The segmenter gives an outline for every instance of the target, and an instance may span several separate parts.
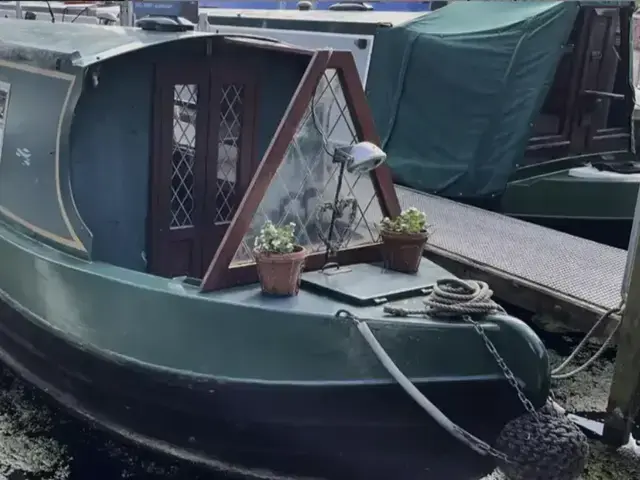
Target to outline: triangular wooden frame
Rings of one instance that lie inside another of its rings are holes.
[[[257,281],[257,274],[255,264],[229,267],[250,225],[254,215],[267,191],[304,116],[306,109],[313,97],[316,87],[327,69],[335,69],[342,85],[342,89],[358,140],[380,144],[380,140],[375,128],[374,121],[358,73],[352,54],[346,51],[335,52],[328,50],[318,50],[314,54],[293,96],[272,140],[256,170],[244,196],[201,283],[201,292],[207,292],[237,285],[252,283]],[[390,169],[384,164],[370,174],[381,210],[385,216],[396,217],[400,212],[400,204],[393,184]],[[343,264],[380,260],[380,248],[374,244],[347,249],[338,253],[338,261]],[[324,253],[311,255],[307,258],[306,269],[311,270],[321,268],[324,261]]]

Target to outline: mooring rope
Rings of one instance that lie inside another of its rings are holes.
[[[485,282],[445,279],[439,281],[429,289],[430,293],[424,300],[425,309],[408,309],[391,306],[383,307],[384,312],[397,317],[405,317],[411,315],[427,315],[433,317],[459,317],[473,326],[500,367],[507,380],[517,393],[526,413],[508,423],[503,429],[497,441],[497,448],[478,438],[454,423],[427,398],[398,367],[375,337],[366,320],[358,318],[346,310],[339,310],[335,316],[354,321],[359,331],[376,356],[395,381],[445,430],[478,453],[494,457],[507,477],[514,480],[567,480],[576,478],[584,468],[588,454],[588,444],[585,436],[572,422],[558,412],[550,401],[537,411],[522,390],[516,378],[504,361],[480,324],[472,319],[470,315],[484,315],[494,313],[505,313],[504,309],[492,299],[493,292]]]
[[[552,370],[551,374],[552,378],[556,380],[567,379],[581,372],[587,368],[598,359],[605,351],[621,325],[621,318],[625,308],[624,296],[623,299],[618,306],[609,310],[603,314],[584,337],[578,345],[564,361]],[[611,330],[608,336],[598,350],[586,361],[583,364],[568,372],[563,372],[592,337],[597,329],[615,313],[620,317],[616,321],[616,325]]]
[[[492,299],[493,292],[485,282],[473,281],[464,281],[453,279],[450,281],[440,281],[427,289],[428,295],[423,301],[426,308],[418,309],[408,309],[391,305],[383,307],[385,313],[398,317],[404,317],[412,315],[428,315],[436,317],[458,316],[468,314],[506,313],[504,309]],[[608,347],[620,326],[621,322],[619,317],[602,345],[592,356],[581,365],[568,372],[563,372],[582,350],[600,326],[615,314],[620,317],[624,311],[625,303],[623,299],[619,306],[613,308],[604,313],[592,327],[578,345],[562,363],[553,369],[551,373],[554,380],[567,379],[583,371],[599,359]]]

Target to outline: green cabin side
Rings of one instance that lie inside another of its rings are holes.
[[[0,60],[0,88],[4,88],[2,160],[0,164],[0,212],[3,220],[30,237],[83,259],[163,278],[187,277],[209,291],[214,278],[228,286],[252,283],[257,280],[252,250],[255,237],[264,221],[298,223],[297,242],[312,251],[306,268],[322,268],[323,231],[330,221],[316,213],[337,188],[336,164],[323,146],[327,140],[339,146],[377,140],[353,58],[349,52],[328,50],[316,51],[264,39],[195,32],[161,32],[145,29],[2,20],[2,41],[11,46]],[[345,180],[346,193],[362,198],[353,224],[340,220],[337,227],[344,236],[342,262],[379,260],[374,222],[400,210],[387,167]]]
[[[227,209],[225,223],[247,187],[256,163],[263,155],[309,63],[310,55],[298,55],[271,49],[258,50],[251,42],[229,42],[220,36],[189,33],[168,35],[137,31],[138,40],[104,29],[68,24],[56,26],[62,32],[39,31],[32,22],[14,22],[2,33],[8,44],[14,39],[16,46],[0,59],[0,81],[7,91],[3,122],[2,160],[0,164],[0,213],[5,221],[38,240],[84,258],[137,271],[172,276],[187,273],[200,276],[211,260],[211,255],[194,265],[195,249],[202,245],[188,239],[166,239],[162,246],[158,241],[174,203],[195,216],[195,202],[201,203],[207,194],[227,195],[219,202]],[[218,172],[212,185],[197,185],[208,161],[224,152],[210,152],[215,146],[206,144],[209,136],[233,143],[242,138],[243,144],[219,149],[245,149],[239,188],[233,184],[231,172]],[[69,47],[61,34],[86,36],[86,52]],[[174,266],[161,260],[171,243],[183,248]],[[207,241],[214,243],[224,234],[224,226],[207,230]],[[173,131],[180,149],[175,149],[165,137]],[[197,115],[198,138],[189,122]],[[168,203],[168,211],[160,213],[156,205]],[[182,160],[181,171],[166,171]],[[161,123],[157,117],[169,112]],[[233,195],[220,191],[234,189]]]
[[[159,200],[150,185],[152,181],[153,137],[153,86],[155,82],[155,65],[160,61],[169,65],[192,56],[196,63],[206,57],[207,39],[198,38],[170,45],[170,50],[163,46],[150,48],[114,58],[100,64],[100,88],[87,88],[78,102],[71,131],[71,182],[78,211],[93,234],[92,259],[138,271],[148,271],[150,229],[153,225],[149,204]],[[243,83],[249,77],[239,76],[237,80],[219,86],[224,111],[216,110],[220,117],[207,119],[209,129],[226,128],[225,116],[251,114],[264,127],[252,131],[255,135],[249,142],[251,166],[263,155],[308,63],[307,57],[292,61],[280,52],[266,51],[252,61],[245,46],[227,46],[228,59],[242,59],[251,65],[253,75],[262,78],[259,97],[246,98],[246,103],[233,105],[223,99],[222,94],[234,88],[248,92],[250,85]],[[190,202],[190,183],[195,173],[184,171],[182,183],[175,173],[171,189],[184,197],[173,202]],[[210,85],[218,68],[213,67],[198,79],[198,87]],[[198,148],[193,133],[186,132],[182,138],[189,148]],[[193,90],[192,84],[178,84],[182,90]],[[225,188],[226,178],[219,178],[217,186]],[[217,67],[233,70],[233,63]],[[122,72],[127,72],[127,82],[122,81]],[[171,152],[172,158],[186,152]],[[239,199],[228,200],[230,206]],[[207,114],[202,108],[198,113]],[[96,203],[95,198],[105,199]]]

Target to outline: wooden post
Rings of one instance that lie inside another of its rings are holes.
[[[639,193],[634,218],[632,232],[629,245],[626,268],[624,274],[622,293],[626,298],[626,305],[622,317],[622,322],[618,335],[618,342],[615,369],[609,396],[603,435],[603,440],[610,445],[618,447],[628,443],[633,425],[640,406],[640,228],[640,191]]]

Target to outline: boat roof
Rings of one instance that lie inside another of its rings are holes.
[[[47,2],[40,0],[21,0],[20,5],[23,10],[42,11],[48,11],[49,7],[56,13],[60,13],[64,10],[68,12],[72,12],[77,13],[88,8],[96,8],[101,6],[95,2],[87,2],[72,4],[67,4],[62,1],[51,1]],[[15,1],[0,1],[0,7],[4,9],[15,9],[17,2]]]
[[[430,13],[425,11],[419,12],[371,11],[367,12],[341,11],[315,10],[304,11],[296,10],[277,10],[200,8],[200,12],[207,14],[210,23],[219,23],[222,18],[235,23],[240,19],[247,21],[307,22],[319,23],[352,24],[375,26],[391,26],[400,25],[414,20]]]
[[[222,35],[214,33],[192,31],[186,32],[164,32],[148,31],[138,28],[128,28],[115,26],[109,27],[94,25],[71,23],[52,23],[41,21],[29,21],[0,18],[0,58],[11,59],[20,55],[26,50],[51,53],[69,58],[74,66],[85,67],[133,51],[168,42],[203,36],[213,37]]]

